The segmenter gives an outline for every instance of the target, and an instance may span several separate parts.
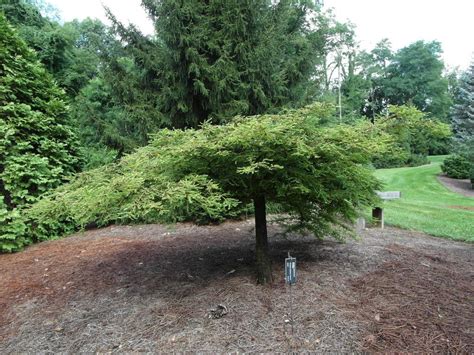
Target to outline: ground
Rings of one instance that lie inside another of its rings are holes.
[[[471,188],[471,183],[470,179],[458,179],[450,178],[443,174],[438,176],[438,180],[445,186],[450,190],[457,193],[467,197],[474,197],[474,189]],[[474,207],[471,209],[474,210]]]
[[[393,226],[397,226],[407,229],[422,231],[428,234],[451,239],[474,242],[474,197],[462,182],[440,177],[441,171],[440,165],[446,156],[434,156],[429,157],[431,164],[415,167],[410,167],[391,169],[380,169],[375,171],[375,175],[385,183],[383,191],[401,191],[402,199],[389,201],[384,203],[384,212],[385,222]]]
[[[362,230],[360,239],[341,243],[331,240],[320,242],[310,238],[283,237],[276,226],[269,227],[275,284],[266,287],[256,285],[254,271],[254,234],[252,221],[236,221],[217,226],[196,226],[185,224],[169,227],[157,225],[137,226],[114,226],[32,246],[20,253],[0,256],[0,354],[26,352],[66,352],[195,351],[224,352],[341,351],[451,353],[474,353],[474,245],[392,228]],[[289,310],[290,288],[283,283],[283,260],[289,250],[297,259],[298,282],[291,290],[293,301],[294,334],[291,330]],[[220,319],[209,318],[209,309],[224,304],[229,312]]]

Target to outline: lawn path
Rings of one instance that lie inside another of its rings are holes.
[[[385,202],[385,220],[388,224],[408,229],[417,230],[436,236],[446,237],[452,239],[474,242],[474,198],[466,197],[451,191],[437,180],[437,176],[441,171],[440,165],[444,157],[440,156],[430,157],[431,164],[411,168],[379,169],[374,174],[384,182],[384,191],[397,190],[402,192],[402,199]]]

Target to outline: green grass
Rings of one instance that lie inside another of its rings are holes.
[[[474,241],[474,198],[466,197],[449,190],[438,181],[436,177],[441,171],[440,166],[445,156],[434,156],[429,158],[432,164],[411,168],[380,169],[375,171],[375,175],[385,183],[383,191],[402,191],[402,199],[384,202],[384,212],[386,224],[400,227],[406,229],[422,231],[431,235],[472,242]],[[473,210],[462,209],[458,207],[472,208]]]

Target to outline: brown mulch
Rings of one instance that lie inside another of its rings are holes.
[[[352,281],[352,287],[358,298],[356,305],[362,312],[358,315],[370,322],[371,332],[364,338],[363,349],[379,352],[387,349],[411,353],[421,352],[436,353],[472,353],[473,349],[474,314],[472,273],[457,268],[457,264],[429,253],[418,251],[396,244],[387,247],[388,251],[399,257],[399,259],[385,262],[381,269]]]
[[[447,188],[452,191],[460,194],[467,197],[474,197],[474,189],[472,189],[472,185],[470,179],[456,179],[450,178],[445,175],[442,174],[437,176],[438,180],[439,181]]]
[[[365,230],[362,239],[342,244],[332,240],[320,242],[308,237],[282,237],[277,226],[269,227],[275,280],[274,285],[262,287],[255,285],[253,224],[250,220],[203,227],[186,224],[168,227],[158,225],[138,226],[115,226],[33,246],[20,253],[0,256],[0,353],[76,352],[169,352],[173,351],[240,352],[336,351],[343,352],[431,352],[474,353],[474,288],[473,245],[430,237],[422,234],[392,228]],[[290,327],[290,289],[283,282],[283,260],[289,250],[298,259],[298,284],[292,287],[294,331]],[[226,307],[228,313],[217,319],[209,318],[210,310],[220,304]]]

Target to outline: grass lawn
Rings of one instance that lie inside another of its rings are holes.
[[[386,224],[408,229],[422,231],[431,235],[466,241],[474,242],[474,198],[466,197],[449,190],[438,181],[436,177],[441,171],[440,166],[445,156],[434,156],[430,158],[431,164],[412,168],[378,169],[374,174],[385,183],[383,191],[402,191],[402,199],[384,202],[384,211]]]

